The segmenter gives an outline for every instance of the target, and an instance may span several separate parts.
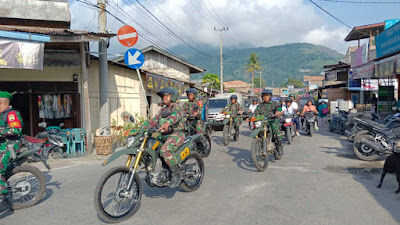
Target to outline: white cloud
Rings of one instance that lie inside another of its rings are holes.
[[[208,2],[212,4],[222,21],[229,27],[229,31],[224,33],[224,46],[230,46],[251,45],[256,47],[277,45],[296,42],[307,42],[326,46],[344,53],[349,45],[343,41],[349,30],[340,26],[323,14],[316,13],[317,9],[301,0],[189,0],[140,0],[150,11],[166,25],[183,39],[192,44],[209,44],[215,46],[219,46],[219,37],[212,27],[222,27],[211,15],[212,10]],[[163,46],[171,47],[181,42],[176,40],[138,4],[131,6],[125,5],[123,0],[110,0],[108,10],[133,26],[140,32]],[[86,28],[95,15],[96,11],[84,7],[78,3],[71,4],[72,24],[73,28],[78,29]],[[121,24],[109,15],[108,22],[111,32],[117,32]],[[153,34],[149,34],[121,12],[115,10],[115,2],[144,28]],[[118,52],[124,49],[114,37],[111,43],[112,52]],[[144,47],[150,44],[141,37],[137,47]],[[165,17],[164,12],[175,22],[179,29]],[[97,17],[95,17],[93,31],[97,31]],[[181,29],[191,40],[178,30]],[[204,17],[194,8],[192,2]],[[155,5],[156,3],[162,11]]]

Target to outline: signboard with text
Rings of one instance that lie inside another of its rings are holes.
[[[400,50],[400,23],[396,23],[380,34],[375,38],[376,46],[377,58],[380,58],[384,56],[389,55],[396,52]]]

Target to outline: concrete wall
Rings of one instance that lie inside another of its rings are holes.
[[[153,51],[151,51],[144,53],[145,61],[145,62],[141,68],[142,69],[150,72],[168,77],[185,81],[189,81],[190,79],[190,68],[187,66],[179,62],[165,56],[157,52]]]
[[[141,103],[139,93],[140,83],[136,71],[118,66],[109,64],[109,82],[108,86],[109,90],[108,97],[109,95],[110,113],[110,123],[114,120],[116,121],[118,126],[123,126],[127,120],[126,116],[133,115],[137,113],[141,114]],[[89,80],[89,93],[90,99],[91,121],[92,131],[97,132],[99,125],[99,113],[100,109],[99,90],[99,75],[98,60],[92,60],[91,63],[90,68],[88,68]]]
[[[71,16],[69,10],[69,5],[68,1],[50,1],[28,0],[0,0],[0,17],[7,18],[27,19],[47,21],[55,21],[64,22],[69,24],[71,20]]]
[[[331,89],[326,89],[326,94],[329,101],[335,101],[339,99],[348,100],[349,100],[349,94],[350,92],[348,90],[344,89],[333,88]]]

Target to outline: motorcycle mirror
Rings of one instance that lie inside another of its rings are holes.
[[[129,119],[133,124],[135,121],[135,120],[133,116],[131,115],[129,118]]]
[[[62,128],[66,125],[63,123],[62,123],[58,126],[61,128]]]
[[[47,123],[46,122],[42,122],[38,124],[38,127],[42,128],[46,128],[47,127]]]
[[[161,118],[168,118],[171,114],[171,112],[169,111],[164,111],[163,113],[162,111]]]

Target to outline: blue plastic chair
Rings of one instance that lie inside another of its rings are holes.
[[[47,127],[46,130],[47,131],[59,131],[62,129],[58,126],[49,126],[51,127]]]
[[[79,144],[80,144],[80,149],[82,154],[84,154],[86,150],[85,145],[85,139],[86,133],[84,129],[78,128],[74,128],[76,129],[71,129],[70,133],[71,137],[71,143],[72,147],[71,149],[71,153],[76,154],[76,145]]]
[[[70,132],[70,129],[64,129],[60,131],[60,135],[63,143],[66,147],[66,151],[68,155],[72,153],[70,152],[71,144],[71,136],[69,132]]]

